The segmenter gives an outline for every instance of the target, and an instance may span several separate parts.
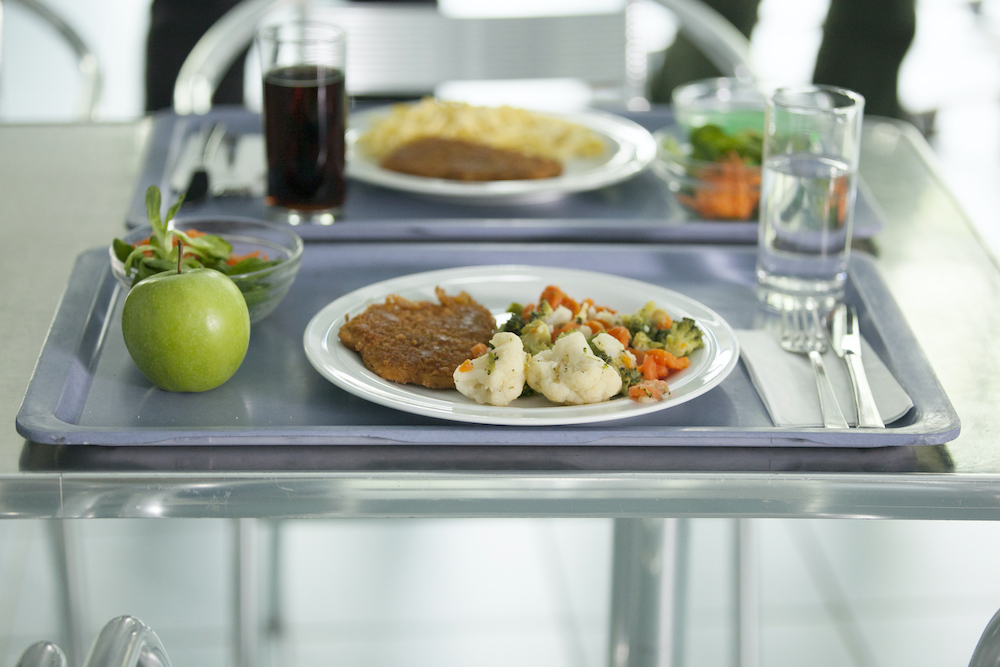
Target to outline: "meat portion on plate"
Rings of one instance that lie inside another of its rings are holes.
[[[497,148],[468,141],[436,137],[423,137],[402,145],[382,161],[381,166],[386,169],[419,176],[464,181],[484,181],[538,179],[559,176],[562,172],[562,164],[557,160],[545,157],[526,155],[515,151]]]
[[[390,295],[383,304],[373,304],[358,316],[348,319],[339,331],[339,338],[347,346],[359,352],[367,368],[384,379],[396,382],[421,385],[431,388],[454,388],[453,372],[470,354],[471,348],[478,343],[487,343],[493,335],[495,320],[491,312],[463,292],[449,298],[439,286],[435,291],[440,302],[411,301],[396,295]]]

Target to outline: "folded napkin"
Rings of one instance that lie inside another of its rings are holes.
[[[736,332],[741,348],[741,358],[775,426],[823,427],[823,422],[814,373],[808,356],[784,351],[773,333],[763,330],[742,330]],[[903,416],[913,405],[912,400],[866,341],[862,338],[862,359],[880,415],[885,423],[889,424]],[[857,426],[857,411],[849,373],[844,361],[829,349],[823,356],[829,377],[846,420],[852,426]]]
[[[249,196],[263,196],[266,189],[265,173],[266,169],[265,149],[263,136],[257,133],[242,135],[237,138],[231,162],[228,148],[224,143],[212,156],[207,166],[212,194],[217,195],[224,192],[246,190]],[[183,193],[187,188],[192,172],[200,165],[201,139],[198,133],[192,133],[187,138],[169,178],[169,185],[174,192]]]

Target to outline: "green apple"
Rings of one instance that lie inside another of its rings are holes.
[[[142,373],[155,385],[169,391],[201,392],[215,388],[227,381],[240,366],[248,349],[250,326],[248,310],[242,294],[230,278],[212,269],[195,269],[184,273],[170,272],[158,273],[139,282],[131,289],[124,302],[122,314],[122,331],[128,352]]]

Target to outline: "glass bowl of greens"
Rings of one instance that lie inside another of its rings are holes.
[[[694,81],[677,87],[672,93],[671,100],[676,124],[688,132],[706,125],[715,125],[728,134],[746,130],[763,131],[766,93],[772,87],[760,82],[736,78],[719,77]]]
[[[693,218],[704,220],[747,221],[756,219],[760,195],[762,135],[760,131],[746,130],[728,133],[715,125],[709,124],[688,131],[678,126],[669,126],[654,133],[657,144],[657,156],[652,165],[654,171],[665,181],[677,200]]]
[[[654,133],[658,147],[657,159],[653,162],[653,170],[665,180],[679,202],[693,218],[707,220],[747,221],[756,219],[760,194],[762,140],[767,86],[752,81],[724,77],[695,81],[678,87],[671,93],[675,123]]]
[[[171,220],[176,210],[171,210],[162,223],[157,215],[154,225],[134,229],[123,237],[115,239],[109,249],[112,271],[118,281],[127,289],[143,278],[158,272],[177,269],[177,238],[184,244],[183,268],[188,269],[208,267],[228,275],[242,292],[247,304],[251,322],[257,322],[269,315],[281,301],[294,281],[299,270],[304,246],[300,237],[288,227],[253,219],[221,216]],[[158,200],[154,209],[159,209]]]

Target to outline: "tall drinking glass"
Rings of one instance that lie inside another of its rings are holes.
[[[345,196],[345,32],[337,26],[315,21],[296,21],[260,28],[255,38],[260,57],[263,80],[263,124],[266,144],[268,188],[266,203],[277,208],[277,214],[293,224],[310,221],[329,224],[341,215]]]
[[[757,266],[758,294],[762,301],[777,308],[797,307],[810,300],[821,308],[831,308],[843,297],[851,239],[864,100],[861,95],[845,89],[811,85],[777,89],[766,103]]]

